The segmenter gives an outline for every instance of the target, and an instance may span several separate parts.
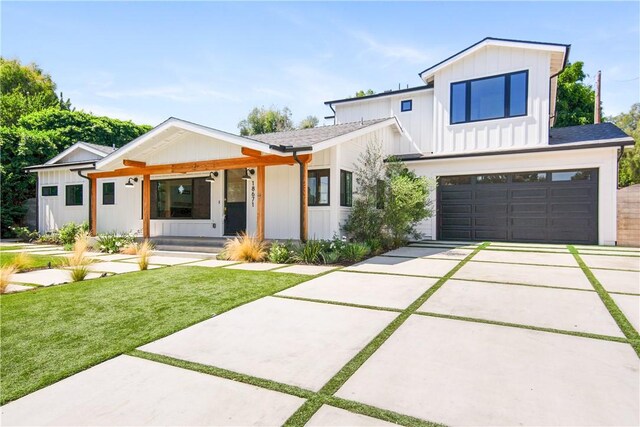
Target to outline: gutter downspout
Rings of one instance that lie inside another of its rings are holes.
[[[93,224],[92,223],[92,208],[91,204],[92,198],[92,189],[91,180],[88,176],[84,175],[81,173],[83,169],[79,169],[75,170],[79,177],[80,176],[88,181],[88,217],[89,225]],[[86,169],[84,170],[88,170],[90,169]]]
[[[619,169],[620,161],[624,153],[625,146],[620,146],[620,153],[617,157],[616,177],[616,183],[617,189],[620,189],[619,180]]]

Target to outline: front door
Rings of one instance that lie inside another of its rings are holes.
[[[234,169],[230,170],[225,170],[225,195],[224,214],[224,235],[235,235],[246,230],[246,181],[242,179],[245,173],[245,169]]]

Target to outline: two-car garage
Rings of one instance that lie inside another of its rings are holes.
[[[468,175],[439,176],[437,180],[437,238],[443,240],[488,240],[503,241],[598,244],[598,169],[593,169],[562,170]]]

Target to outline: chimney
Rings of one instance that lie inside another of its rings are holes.
[[[595,87],[595,98],[594,119],[594,123],[597,124],[601,123],[601,71],[597,72]]]

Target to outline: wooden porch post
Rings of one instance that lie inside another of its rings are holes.
[[[97,232],[97,178],[93,177],[90,177],[90,201],[89,199],[90,207],[90,236],[96,236]]]
[[[301,185],[300,191],[301,215],[300,234],[300,238],[302,242],[306,242],[308,235],[308,167],[308,163],[304,162],[300,167],[302,170],[301,174],[300,187]]]
[[[150,175],[143,175],[143,237],[147,240],[150,236],[150,194],[151,190],[150,179]]]
[[[258,166],[257,169],[257,234],[257,238],[264,241],[265,233],[265,166]]]

